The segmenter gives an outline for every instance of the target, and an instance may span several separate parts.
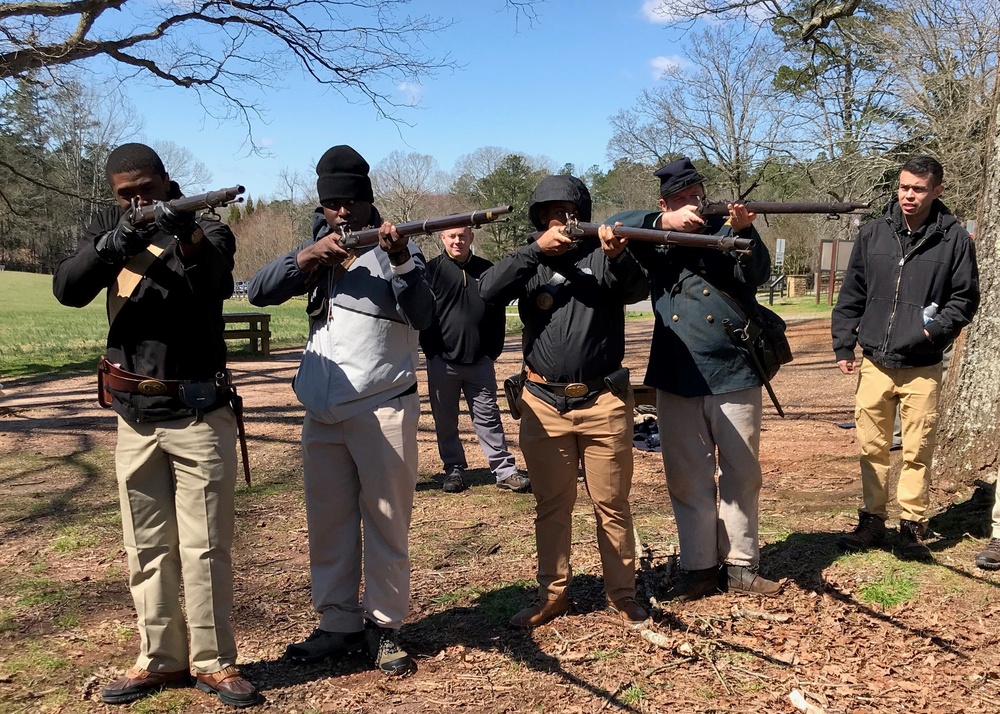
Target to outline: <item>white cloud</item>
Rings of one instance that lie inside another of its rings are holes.
[[[683,66],[686,60],[682,57],[677,55],[671,56],[658,56],[651,59],[648,63],[652,69],[652,75],[654,80],[660,80],[668,73]]]
[[[402,82],[397,85],[397,89],[403,96],[406,104],[410,106],[417,106],[420,102],[422,98],[423,89],[421,84],[413,82]]]
[[[649,22],[656,24],[667,24],[670,22],[681,19],[671,8],[670,0],[644,0],[641,10],[642,16]]]
[[[270,148],[274,147],[277,143],[276,139],[269,137],[262,137],[256,140],[256,142],[258,145],[264,148]]]

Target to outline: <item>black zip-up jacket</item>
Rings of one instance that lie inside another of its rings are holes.
[[[463,264],[443,253],[427,262],[427,280],[434,295],[434,323],[420,333],[420,345],[428,359],[438,356],[451,363],[474,364],[484,356],[495,361],[502,351],[505,336],[506,314],[505,305],[485,303],[479,292],[479,279],[493,264],[481,256],[471,255]]]
[[[838,361],[854,359],[854,348],[859,342],[865,357],[886,368],[908,368],[934,365],[941,361],[943,351],[972,319],[978,307],[980,296],[974,244],[966,231],[940,201],[935,201],[925,225],[909,234],[897,201],[892,201],[883,216],[864,225],[855,242],[838,300],[832,315],[833,348]],[[929,322],[924,322],[924,311],[935,312]]]
[[[611,260],[605,256],[597,239],[583,242],[561,256],[546,256],[534,241],[502,259],[480,278],[480,295],[488,302],[507,304],[517,298],[520,317],[524,326],[522,339],[525,362],[536,372],[552,383],[582,382],[602,378],[621,368],[625,347],[624,333],[625,305],[644,299],[648,293],[648,283],[644,272],[630,252],[625,250]]]
[[[175,241],[171,241],[163,253],[146,272],[110,327],[107,340],[107,358],[125,370],[157,379],[200,381],[213,381],[226,366],[226,347],[223,335],[223,301],[232,295],[235,239],[230,229],[220,222],[199,218],[198,222],[204,233],[200,249],[190,261],[185,262]],[[53,292],[60,303],[74,307],[86,306],[102,291],[111,287],[128,260],[107,263],[98,256],[95,244],[107,232],[115,229],[122,215],[120,207],[110,206],[95,215],[73,254],[61,260],[54,271]],[[133,424],[181,418],[195,414],[195,410],[184,405],[174,397],[112,392],[112,408]],[[222,407],[225,402],[219,401],[212,408]],[[158,232],[151,237],[155,240],[163,235]]]

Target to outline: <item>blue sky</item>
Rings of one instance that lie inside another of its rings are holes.
[[[418,0],[411,9],[455,20],[453,25],[426,40],[430,51],[448,51],[460,68],[444,71],[416,86],[385,87],[401,103],[413,97],[416,107],[399,109],[396,115],[410,126],[379,118],[374,108],[362,100],[352,104],[337,94],[293,73],[283,88],[266,90],[256,97],[266,109],[265,122],[254,123],[254,138],[270,152],[266,157],[247,155],[245,128],[234,121],[221,126],[203,112],[194,93],[178,89],[137,85],[127,91],[144,120],[143,139],[152,142],[169,140],[192,151],[212,171],[214,185],[244,183],[253,197],[273,196],[280,186],[277,172],[286,169],[311,175],[316,159],[332,144],[347,143],[357,148],[373,166],[395,149],[433,155],[443,170],[450,172],[457,158],[484,146],[499,146],[530,155],[547,155],[557,167],[570,161],[581,171],[596,163],[607,168],[606,146],[611,134],[609,117],[632,104],[643,89],[656,85],[656,66],[678,59],[686,35],[652,20],[643,0],[548,0],[537,7],[538,18],[532,25],[501,9],[503,0],[478,0],[462,3],[440,0]]]

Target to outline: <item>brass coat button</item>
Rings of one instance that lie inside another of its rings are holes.
[[[706,319],[708,323],[714,323],[714,317],[711,315],[707,315]]]
[[[675,322],[679,321],[679,316],[675,314],[675,315],[672,316],[672,320]]]
[[[709,296],[710,295],[710,291],[708,289],[704,289],[703,291],[703,295],[705,296]]]

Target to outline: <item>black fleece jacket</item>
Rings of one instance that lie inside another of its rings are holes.
[[[979,280],[974,245],[969,235],[940,201],[935,201],[928,219],[921,228],[911,233],[907,229],[898,203],[893,200],[883,216],[864,225],[859,232],[832,317],[833,348],[838,360],[854,359],[854,346],[859,343],[865,357],[886,368],[909,368],[933,365],[941,361],[943,351],[972,319],[979,305]],[[930,307],[934,314],[929,322],[924,323],[924,310]]]

